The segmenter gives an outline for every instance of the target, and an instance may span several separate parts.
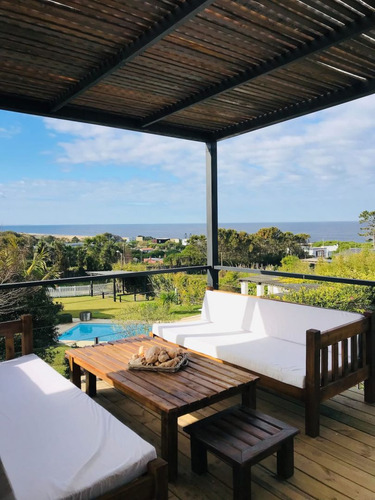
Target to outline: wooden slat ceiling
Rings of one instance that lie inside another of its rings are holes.
[[[68,119],[203,141],[219,140],[348,101],[375,92],[375,2],[368,0],[237,0],[204,1],[200,0],[0,0],[0,108],[15,111]]]

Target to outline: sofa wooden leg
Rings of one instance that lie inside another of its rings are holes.
[[[370,403],[371,404],[375,403],[375,377],[371,376],[370,378],[364,381],[364,399],[366,403]]]
[[[320,418],[320,404],[313,400],[309,405],[306,401],[305,410],[305,434],[311,437],[315,437],[319,436]]]
[[[306,380],[305,419],[305,433],[312,437],[319,436],[320,401],[320,355],[321,333],[319,330],[311,329],[306,331]]]

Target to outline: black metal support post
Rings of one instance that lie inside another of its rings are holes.
[[[218,265],[218,196],[217,173],[217,141],[206,142],[206,201],[207,223],[207,264],[209,267],[207,277],[207,286],[218,290],[218,271],[214,267]]]

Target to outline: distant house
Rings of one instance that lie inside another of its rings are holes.
[[[336,245],[331,245],[316,247],[310,246],[304,247],[304,249],[308,256],[312,258],[322,258],[327,259],[332,258],[333,253],[337,251],[338,249],[338,244],[334,244]]]
[[[163,263],[163,258],[151,257],[147,258],[144,258],[143,261],[144,263],[153,264],[159,263],[159,264]]]
[[[152,240],[154,244],[155,243],[161,244],[165,243],[171,239],[169,238],[156,238]]]

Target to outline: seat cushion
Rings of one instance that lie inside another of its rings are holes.
[[[0,453],[5,470],[17,500],[43,499],[86,499],[98,496],[113,488],[127,483],[146,472],[148,462],[156,457],[155,448],[141,438],[38,357],[33,354],[0,363]]]
[[[189,327],[189,323],[183,324],[159,324],[158,335],[166,340],[173,342],[206,355],[211,356],[283,382],[301,388],[305,387],[305,360],[306,356],[305,347],[300,344],[286,341],[259,333],[246,331],[226,331],[218,332],[215,323],[202,323],[198,325],[196,321],[194,327]]]

